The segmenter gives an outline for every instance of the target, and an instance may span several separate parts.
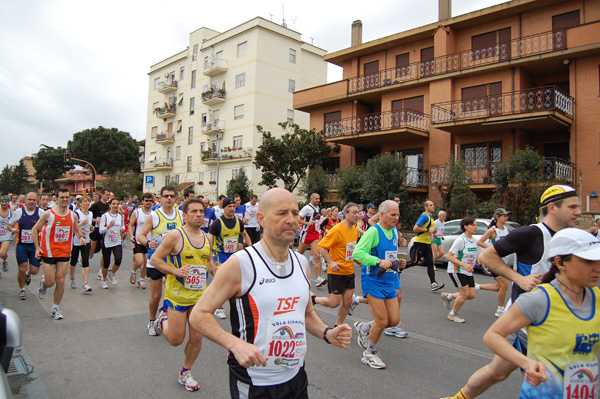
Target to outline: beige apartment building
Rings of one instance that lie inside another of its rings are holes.
[[[305,128],[309,127],[309,114],[293,110],[293,92],[326,83],[327,67],[323,57],[326,51],[301,40],[301,34],[276,23],[257,17],[222,33],[203,27],[189,34],[189,45],[185,50],[151,66],[149,76],[147,124],[143,166],[144,191],[156,192],[165,184],[175,185],[179,191],[192,187],[196,193],[215,198],[216,194],[226,193],[226,182],[236,176],[243,166],[252,184],[253,191],[259,195],[267,188],[259,185],[260,173],[252,164],[253,156],[262,142],[255,126],[259,125],[277,135],[283,134],[277,123],[283,121],[294,122]]]

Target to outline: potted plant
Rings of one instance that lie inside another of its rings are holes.
[[[203,185],[203,181],[198,181],[197,184],[199,185]]]

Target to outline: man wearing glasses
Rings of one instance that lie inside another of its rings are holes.
[[[144,193],[142,196],[142,207],[134,210],[131,215],[129,222],[129,232],[130,240],[134,246],[133,253],[133,269],[131,270],[130,281],[131,284],[137,284],[140,289],[145,289],[146,287],[144,280],[146,274],[146,270],[145,266],[147,262],[147,258],[148,250],[146,246],[141,244],[136,238],[137,231],[141,229],[146,219],[151,213],[151,208],[154,203],[153,196],[151,193]],[[140,268],[142,268],[141,276],[138,280],[137,273]]]
[[[182,226],[183,222],[182,216],[180,211],[174,207],[176,196],[174,187],[170,186],[165,186],[160,189],[161,201],[161,207],[154,210],[150,213],[150,217],[146,218],[143,225],[136,235],[137,241],[142,245],[146,245],[148,249],[148,258],[149,260],[164,238],[170,231]],[[150,319],[148,325],[148,331],[149,335],[157,335],[155,328],[155,321],[162,292],[162,279],[166,275],[148,263],[147,266],[147,274],[150,278],[151,296],[149,302],[149,309]]]

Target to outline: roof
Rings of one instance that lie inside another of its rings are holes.
[[[194,182],[185,182],[181,183],[177,186],[176,191],[179,191],[184,190],[194,185]]]

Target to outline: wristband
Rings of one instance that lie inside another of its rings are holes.
[[[328,326],[328,328],[327,326],[323,333],[323,339],[326,343],[331,344],[331,342],[327,339],[326,335],[328,331],[332,329],[332,328]]]

